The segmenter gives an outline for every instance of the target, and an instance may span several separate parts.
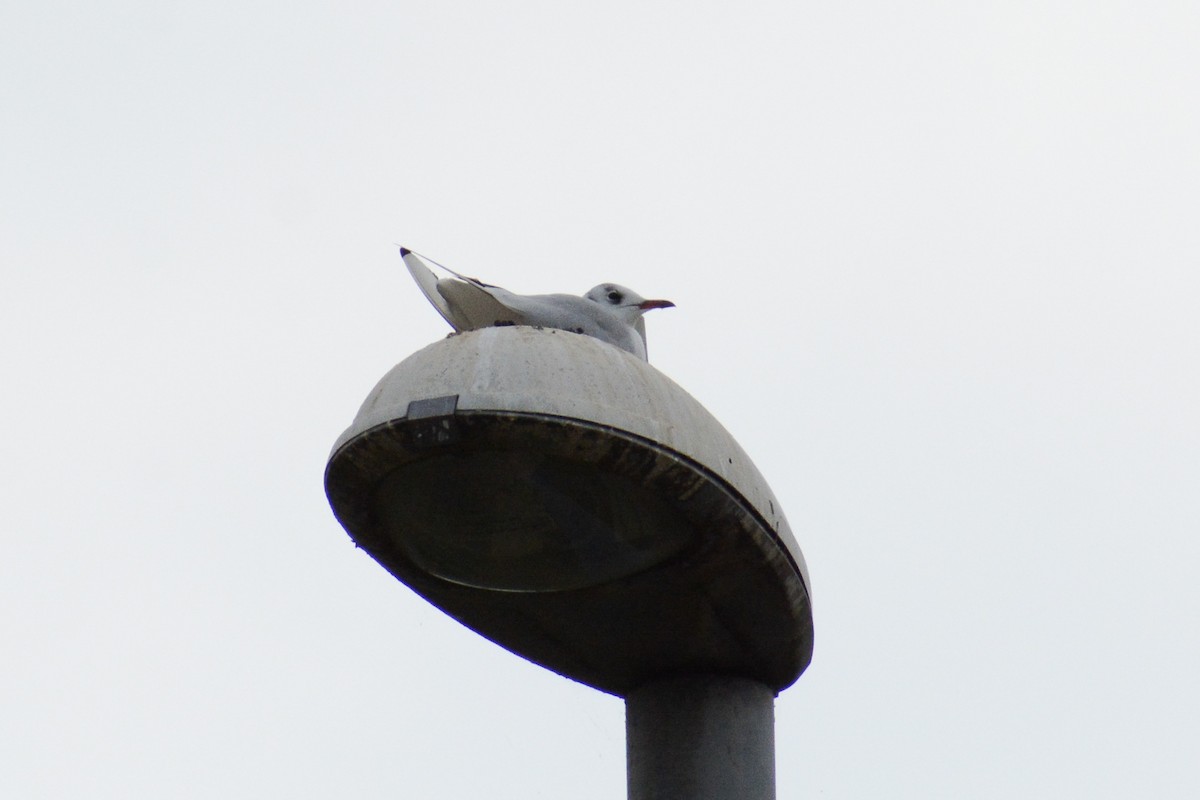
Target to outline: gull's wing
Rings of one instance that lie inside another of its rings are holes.
[[[504,324],[524,324],[524,317],[498,300],[492,293],[497,289],[488,289],[477,283],[451,279],[442,279],[437,282],[437,290],[451,310],[456,321],[451,323],[459,330],[472,330]]]
[[[405,265],[416,283],[428,300],[445,320],[456,330],[460,329],[453,310],[438,289],[438,278],[416,255],[406,248],[401,247],[400,252]]]
[[[497,287],[493,287],[471,278],[460,276],[452,270],[446,269],[460,279],[439,279],[435,274],[414,252],[402,247],[401,251],[402,259],[420,289],[434,307],[457,332],[492,326],[498,323],[521,324],[520,316],[493,296],[493,292],[508,293]]]

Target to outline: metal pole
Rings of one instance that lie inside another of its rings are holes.
[[[775,800],[773,691],[764,684],[745,679],[702,675],[674,678],[643,685],[626,696],[627,760],[628,800]]]

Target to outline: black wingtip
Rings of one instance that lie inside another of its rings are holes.
[[[403,257],[407,255],[412,252],[408,248],[401,246],[399,249],[400,255]]]

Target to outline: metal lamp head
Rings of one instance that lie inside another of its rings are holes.
[[[806,566],[776,499],[740,447],[694,399],[647,363],[605,343],[569,332],[500,326],[452,336],[411,355],[383,378],[335,446],[326,471],[326,490],[335,514],[355,542],[402,582],[459,621],[520,656],[596,688],[623,696],[648,680],[699,672],[752,678],[778,691],[793,683],[812,659],[812,620]]]

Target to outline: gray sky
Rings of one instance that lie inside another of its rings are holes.
[[[11,3],[0,9],[0,236],[4,443],[0,497],[6,521],[0,571],[0,785],[11,798],[623,797],[623,703],[520,661],[430,608],[353,547],[328,510],[321,482],[327,451],[385,370],[448,330],[405,275],[394,241],[518,292],[577,291],[612,280],[679,305],[649,317],[650,360],[711,409],[753,457],[783,504],[812,571],[817,643],[813,666],[776,704],[779,798],[1196,797],[1200,519],[1200,110],[1200,11],[1195,3],[460,3],[250,3]]]

